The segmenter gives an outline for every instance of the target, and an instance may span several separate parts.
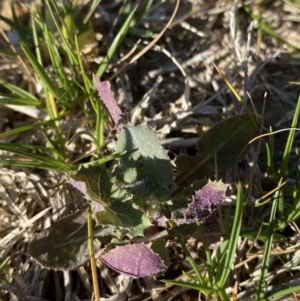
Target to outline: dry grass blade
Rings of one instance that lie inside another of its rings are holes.
[[[108,79],[110,81],[114,79],[117,75],[125,70],[130,65],[136,61],[150,49],[151,49],[152,46],[156,44],[170,26],[172,22],[175,17],[179,6],[180,0],[176,0],[176,4],[173,12],[168,22],[163,29],[156,37],[153,41],[152,41],[144,48],[132,58],[130,60],[128,64],[127,64],[119,70],[113,76]]]

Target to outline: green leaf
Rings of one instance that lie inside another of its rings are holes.
[[[150,129],[145,125],[140,124],[133,126],[129,126],[122,131],[118,137],[118,141],[116,151],[119,152],[127,151],[127,153],[119,159],[119,167],[117,168],[115,173],[118,179],[123,182],[125,188],[131,193],[142,199],[152,195],[160,200],[167,200],[174,188],[174,175],[170,161],[166,151],[160,144],[155,132]]]
[[[217,168],[220,169],[225,170],[233,166],[238,158],[241,152],[245,153],[248,149],[248,142],[254,138],[258,134],[257,125],[253,124],[253,120],[250,115],[245,114],[243,115],[238,115],[230,118],[217,124],[203,135],[199,140],[196,145],[198,152],[198,156],[204,157],[211,156],[216,152],[217,164]]]
[[[196,156],[189,157],[185,155],[181,155],[176,159],[176,163],[178,170],[179,177],[176,182],[178,186],[189,179],[201,179],[203,176],[203,172],[206,172],[208,163],[213,167],[217,167],[218,170],[226,170],[234,166],[234,165],[250,147],[249,142],[258,135],[258,125],[253,120],[255,119],[250,115],[245,114],[232,117],[215,125],[199,139],[196,145],[198,152]]]
[[[0,104],[3,105],[15,105],[32,106],[39,106],[40,104],[40,102],[33,99],[26,99],[15,97],[8,96],[4,96],[0,98]]]
[[[89,257],[87,227],[86,210],[78,210],[78,211],[61,219],[50,227],[38,233],[30,243],[28,251],[32,257],[44,267],[66,270],[74,269],[88,261]],[[94,240],[95,253],[100,250],[100,243],[98,240]]]
[[[83,189],[80,189],[82,193],[84,193],[89,200],[93,201],[98,202],[103,205],[106,204],[106,205],[110,203],[110,197],[112,194],[112,189],[113,183],[111,182],[111,178],[106,168],[105,163],[100,165],[91,165],[87,167],[83,167],[78,171],[71,177],[76,181],[71,181],[72,185],[77,188],[77,182],[82,182],[84,186]]]
[[[116,231],[121,239],[125,235],[129,237],[140,236],[144,236],[144,230],[148,228],[151,224],[150,220],[146,217],[142,211],[138,210],[133,207],[131,202],[123,202],[116,200],[111,203],[109,207],[105,207],[103,211],[99,211],[95,214],[98,225],[112,225],[119,228]]]

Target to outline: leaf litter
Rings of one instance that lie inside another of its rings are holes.
[[[141,122],[153,122],[161,136],[162,144],[167,145],[176,137],[182,140],[171,149],[175,152],[194,154],[194,148],[190,146],[190,139],[198,140],[198,133],[204,130],[203,117],[208,116],[212,124],[216,123],[235,115],[239,108],[235,100],[210,64],[215,61],[231,80],[239,92],[251,106],[245,92],[249,92],[257,112],[261,114],[265,91],[269,92],[265,117],[266,125],[277,127],[289,126],[291,117],[288,113],[293,110],[300,88],[289,84],[299,77],[299,62],[291,57],[289,49],[268,36],[264,36],[258,55],[255,49],[254,31],[248,16],[239,19],[237,38],[234,43],[230,33],[230,16],[231,4],[225,4],[221,1],[199,1],[195,3],[188,1],[182,3],[179,14],[171,27],[159,42],[160,49],[167,49],[180,64],[185,73],[180,72],[170,57],[166,59],[165,53],[154,51],[148,52],[125,73],[119,75],[119,87],[127,90],[130,97],[129,109],[137,104],[156,82],[154,76],[161,74],[163,78],[155,92],[151,94],[151,100],[138,117]],[[72,277],[76,280],[77,274],[45,271],[29,259],[18,255],[27,251],[26,246],[35,233],[50,226],[54,221],[78,208],[84,208],[84,199],[71,188],[54,187],[63,180],[62,175],[50,171],[44,172],[23,168],[1,167],[0,183],[1,187],[0,201],[1,205],[1,258],[11,256],[6,273],[14,280],[8,284],[1,283],[0,288],[13,294],[20,300],[26,295],[31,300],[42,296],[38,286],[49,292],[45,279],[53,279],[57,297],[63,298],[68,291],[67,281]],[[268,7],[263,7],[263,15],[271,26],[278,28],[283,37],[299,46],[294,34],[298,32],[297,15],[286,3],[275,1]],[[256,253],[247,258],[242,256],[245,252],[241,243],[238,251],[241,262],[235,265],[236,273],[243,272],[244,281],[240,282],[241,292],[238,296],[238,301],[252,292],[255,284],[252,274],[259,273],[259,264],[262,254],[262,246],[254,242]],[[0,107],[1,133],[36,120],[41,117],[9,105]],[[18,61],[8,61],[1,59],[0,77],[23,87],[30,87],[28,73]],[[181,274],[181,270],[190,270],[177,242],[173,239],[165,246],[169,250],[172,266],[167,273],[169,279]],[[156,20],[169,18],[173,2],[161,4],[156,16],[155,11],[146,20],[154,32],[159,32],[165,23]],[[109,285],[107,294],[117,294],[117,287],[122,287],[122,278],[102,267],[101,274]],[[70,153],[70,161],[93,149],[93,142],[81,139]],[[13,139],[20,143],[29,144],[33,142],[43,144],[45,139],[33,132],[25,135],[16,134]],[[163,287],[159,293],[166,301],[172,294],[180,298],[191,295],[187,290],[169,286],[167,293]],[[76,272],[84,285],[87,296],[91,296],[91,288],[86,271],[87,267],[79,267]],[[246,184],[250,171],[250,164],[255,157],[248,154],[239,174]],[[201,255],[199,240],[192,238],[187,243],[194,257],[198,260]],[[79,119],[66,121],[73,125],[65,131],[72,131],[86,125],[82,114]],[[226,177],[230,186],[234,191],[234,182],[229,172]],[[187,82],[190,89],[190,97],[183,98]],[[287,263],[282,269],[281,274],[291,267]],[[275,279],[275,275],[270,271],[268,281]],[[280,254],[281,250],[278,245],[273,254]],[[190,133],[186,130],[191,127],[196,128],[195,132]],[[227,293],[233,293],[233,288],[228,286]],[[46,299],[59,300],[48,294]],[[259,168],[256,169],[257,177],[261,177]],[[110,18],[114,17],[116,11],[112,10]],[[62,288],[60,282],[62,278],[65,282]],[[250,260],[258,263],[249,265]],[[119,8],[117,0],[114,8]],[[279,151],[281,145],[280,138],[278,144]],[[140,291],[136,295],[143,298]],[[241,56],[241,49],[246,49]],[[120,98],[119,103],[126,102]],[[2,151],[0,155],[8,155]],[[131,293],[122,288],[127,294]],[[295,252],[293,260],[297,257]],[[9,138],[4,142],[10,142]]]

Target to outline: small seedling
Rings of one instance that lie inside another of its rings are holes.
[[[94,83],[100,97],[115,125],[117,136],[116,154],[112,163],[114,168],[110,171],[104,162],[82,166],[77,172],[70,175],[70,183],[84,194],[94,207],[93,214],[96,224],[93,228],[95,253],[111,268],[121,273],[135,278],[162,273],[167,269],[166,255],[163,248],[155,248],[155,253],[151,248],[159,242],[163,247],[165,235],[158,236],[161,228],[167,234],[169,230],[181,234],[193,234],[197,222],[201,222],[204,230],[209,223],[213,223],[212,219],[208,219],[225,199],[226,185],[220,181],[211,181],[202,178],[209,176],[205,170],[215,153],[225,162],[219,162],[222,169],[233,165],[239,154],[256,134],[256,126],[252,124],[252,119],[246,115],[236,116],[217,125],[201,138],[197,144],[198,154],[192,158],[181,154],[177,159],[177,170],[175,171],[165,149],[161,145],[155,131],[144,124],[131,124],[125,120],[110,90],[110,83],[95,78]],[[47,267],[66,270],[73,269],[85,263],[89,257],[86,228],[86,211],[80,210],[58,221],[51,227],[39,233],[30,244],[29,253],[41,264]],[[107,245],[99,256],[100,243]],[[143,242],[136,243],[142,236]],[[149,230],[155,229],[149,237]]]

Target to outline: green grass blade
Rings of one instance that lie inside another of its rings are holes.
[[[296,300],[293,294],[297,292],[298,294],[300,291],[300,285],[295,286],[291,287],[288,288],[275,293],[270,296],[266,298],[265,297],[265,301],[271,301],[276,300],[280,298],[280,300],[283,300],[282,298],[286,297],[284,300]],[[291,298],[288,298],[289,297]]]
[[[10,143],[0,143],[0,149],[6,151],[26,157],[32,159],[44,162],[45,161],[51,162],[51,163],[55,165],[55,164],[59,167],[64,163],[57,160],[55,160],[48,156],[44,155],[44,153],[49,153],[54,154],[58,152],[54,149],[49,148],[45,147],[26,145],[22,144]],[[38,152],[40,153],[42,151],[43,155],[34,152]]]
[[[236,249],[239,237],[240,232],[243,213],[243,201],[242,188],[241,184],[237,184],[237,197],[235,214],[234,218],[230,237],[226,256],[224,265],[220,279],[217,281],[217,285],[219,288],[223,288],[226,282],[231,270],[233,262],[234,257],[236,253]]]
[[[197,229],[200,234],[201,240],[202,241],[206,256],[206,262],[203,261],[207,269],[208,276],[210,283],[211,286],[213,286],[213,270],[212,268],[213,264],[211,256],[211,252],[209,248],[209,244],[208,244],[206,236],[202,227],[198,220],[197,222]]]
[[[289,133],[285,148],[283,155],[282,161],[280,169],[280,177],[284,177],[286,173],[289,161],[290,156],[290,152],[291,153],[295,135],[295,129],[291,129],[289,132]],[[300,97],[299,95],[297,105],[295,110],[291,126],[291,128],[296,128],[298,122],[300,110]]]
[[[40,104],[40,102],[32,99],[26,99],[14,97],[2,96],[0,94],[0,104],[3,105],[17,105],[34,106],[39,106]]]
[[[103,119],[104,114],[102,106],[101,107],[100,103],[97,103],[97,109],[98,109],[96,113],[96,133],[97,145],[99,148],[103,145],[104,141],[104,135],[103,137],[104,129],[104,117]]]
[[[45,71],[43,65],[42,67],[29,49],[25,43],[21,43],[21,47],[31,64],[38,76],[41,80],[42,84],[46,86],[56,98],[59,98],[61,93],[59,89],[48,76]]]
[[[274,159],[273,161],[274,155],[274,139],[273,135],[270,135],[269,138],[270,143],[265,143],[265,151],[267,158],[267,173],[269,177],[274,177],[276,180],[278,177],[277,172],[276,172],[274,164]],[[270,127],[270,133],[272,133],[272,127]]]
[[[83,134],[87,135],[92,138],[95,144],[97,145],[97,141],[96,138],[95,138],[93,133],[87,130],[81,130],[83,131],[76,132],[71,138],[68,142],[68,144],[70,144],[74,141],[79,137],[82,135],[85,135]]]
[[[268,229],[267,227],[262,225],[260,229],[255,228],[250,230],[245,230],[241,231],[240,236],[248,238],[255,241],[259,240],[263,242],[267,241],[268,237]],[[276,232],[273,235],[273,242],[283,243],[283,244],[288,242],[288,239],[281,234]]]
[[[92,277],[93,283],[93,287],[95,296],[95,300],[100,300],[100,293],[98,281],[97,273],[95,256],[94,243],[92,216],[92,211],[90,205],[88,207],[87,223],[88,241],[90,260]]]
[[[29,38],[26,36],[27,26],[25,26],[22,24],[21,24],[19,16],[17,16],[15,9],[15,4],[14,6],[13,1],[10,1],[11,10],[13,19],[13,24],[14,22],[13,28],[15,28],[18,33],[20,37],[20,40],[24,41]]]
[[[37,60],[41,66],[43,65],[42,56],[40,47],[39,43],[38,36],[35,19],[34,16],[34,14],[32,14],[31,17],[31,25],[33,37],[33,39],[35,50]]]
[[[52,34],[51,32],[50,34],[48,27],[43,25],[43,34],[45,43],[47,47],[48,54],[49,54],[53,69],[58,78],[61,85],[64,89],[64,90],[68,90],[69,82],[63,68],[63,64],[62,64],[59,52],[54,42],[53,43],[54,38]]]
[[[8,27],[15,28],[16,30],[16,25],[14,21],[7,18],[2,15],[0,15],[0,20],[7,24],[8,25],[10,26]]]
[[[4,57],[11,59],[16,59],[18,55],[19,56],[21,57],[20,58],[24,59],[25,57],[24,55],[11,52],[12,51],[6,51],[2,49],[0,49],[0,55],[2,55]]]
[[[90,6],[89,10],[84,19],[83,23],[86,24],[90,19],[94,11],[97,7],[101,0],[93,0],[92,4],[90,4]]]
[[[57,108],[53,95],[50,93],[49,92],[47,88],[45,88],[45,97],[46,101],[47,111],[49,115],[52,120],[56,120],[58,119],[58,115]],[[55,121],[54,124],[55,125],[53,129],[56,135],[56,138],[62,139],[60,134],[61,132],[61,128],[60,130],[61,125],[59,121]],[[62,144],[61,145],[62,147]]]
[[[86,168],[90,166],[93,166],[100,165],[113,160],[121,157],[127,153],[127,151],[122,151],[124,152],[120,152],[109,155],[99,159],[92,162],[84,163],[80,165],[80,167],[84,167]]]
[[[300,217],[300,204],[299,199],[295,199],[297,200],[294,200],[293,205],[285,212],[284,213],[282,218],[278,223],[278,225],[280,229],[284,229],[287,225],[296,220]]]
[[[51,136],[43,129],[41,129],[42,133],[43,133],[46,140],[46,145],[51,148],[56,150],[57,151],[53,153],[53,155],[56,160],[65,161],[65,142],[61,134],[62,132],[61,128],[61,124],[59,121],[55,121],[57,122],[54,122],[54,126],[52,127],[53,133]]]
[[[218,294],[220,298],[219,300],[225,301],[229,301],[231,300],[226,292],[224,288],[220,288],[219,290],[218,288]]]
[[[293,50],[300,51],[300,49],[297,47],[291,44],[287,41],[283,39],[280,35],[273,30],[269,25],[262,21],[262,20],[259,15],[254,14],[250,7],[248,6],[244,6],[244,8],[249,15],[250,15],[252,19],[257,21],[259,25],[260,29],[261,29],[269,35],[275,38],[278,42],[282,44],[286,44],[288,46]]]
[[[151,6],[153,2],[153,0],[147,0],[142,2],[142,6],[137,13],[137,14],[132,23],[131,22],[131,27],[132,27],[140,21],[141,19],[147,12]]]
[[[182,275],[186,277],[186,278],[192,280],[190,281],[198,282],[198,278],[195,276],[188,273],[189,272],[182,271]]]
[[[191,254],[185,244],[182,240],[180,236],[175,232],[174,232],[187,258],[187,259],[191,265],[196,274],[197,278],[198,278],[198,282],[202,283],[206,283],[205,282],[200,270],[199,269],[197,264],[194,260]]]
[[[48,125],[53,124],[53,121],[59,121],[63,116],[61,113],[58,118],[59,119],[53,120],[48,120],[40,122],[34,123],[27,125],[11,130],[4,133],[0,133],[0,139],[2,139],[25,132],[36,128],[41,129],[41,127]]]
[[[108,66],[114,54],[123,40],[126,35],[135,14],[136,8],[128,15],[128,16],[126,20],[122,26],[120,30],[116,36],[107,53],[96,74],[97,77],[101,78]]]
[[[220,279],[224,269],[224,266],[226,257],[226,253],[228,249],[229,242],[229,238],[225,236],[221,244],[217,250],[216,255],[213,261],[212,262],[212,268],[215,273],[215,279]]]
[[[38,103],[38,105],[40,105],[40,101],[33,95],[30,93],[26,91],[21,88],[20,88],[15,85],[11,84],[7,82],[2,79],[0,79],[0,84],[1,84],[6,88],[12,92],[20,98],[32,101],[34,101]]]
[[[256,299],[254,299],[258,301],[261,300],[265,300],[265,296],[264,292],[266,284],[265,280],[268,272],[269,262],[271,251],[275,226],[276,220],[276,214],[278,203],[278,197],[280,196],[281,192],[280,190],[276,192],[275,197],[272,204],[271,211],[269,219],[268,235],[264,248],[264,252],[262,261],[262,265],[260,277],[256,293]]]
[[[209,287],[205,285],[201,285],[188,282],[179,281],[173,280],[159,280],[164,283],[172,284],[184,287],[191,289],[197,290],[206,294],[211,294],[214,292],[213,288],[209,288]]]
[[[73,170],[72,167],[65,165],[66,167],[63,168],[63,165],[59,166],[57,164],[53,164],[50,162],[41,161],[41,162],[34,160],[14,160],[8,159],[10,160],[4,160],[0,159],[0,166],[16,166],[28,168],[34,168],[46,170],[50,170],[64,172],[69,172]]]
[[[68,28],[67,27],[64,21],[64,17],[61,13],[55,1],[51,1],[49,4],[49,0],[46,0],[49,11],[53,21],[60,36],[62,40],[62,45],[65,50],[68,57],[69,63],[73,66],[75,61],[76,63],[76,58],[72,50],[72,46],[70,42],[71,41],[73,37],[65,37],[64,33],[59,25],[57,20],[54,14],[52,6],[52,4],[57,13],[58,18],[64,28]]]
[[[90,95],[93,89],[93,85],[90,78],[87,75],[83,64],[82,57],[80,51],[77,34],[74,36],[75,40],[75,44],[77,57],[77,61],[78,61],[81,74],[81,75],[83,79],[85,93],[88,95]],[[92,100],[91,103],[93,102]]]

